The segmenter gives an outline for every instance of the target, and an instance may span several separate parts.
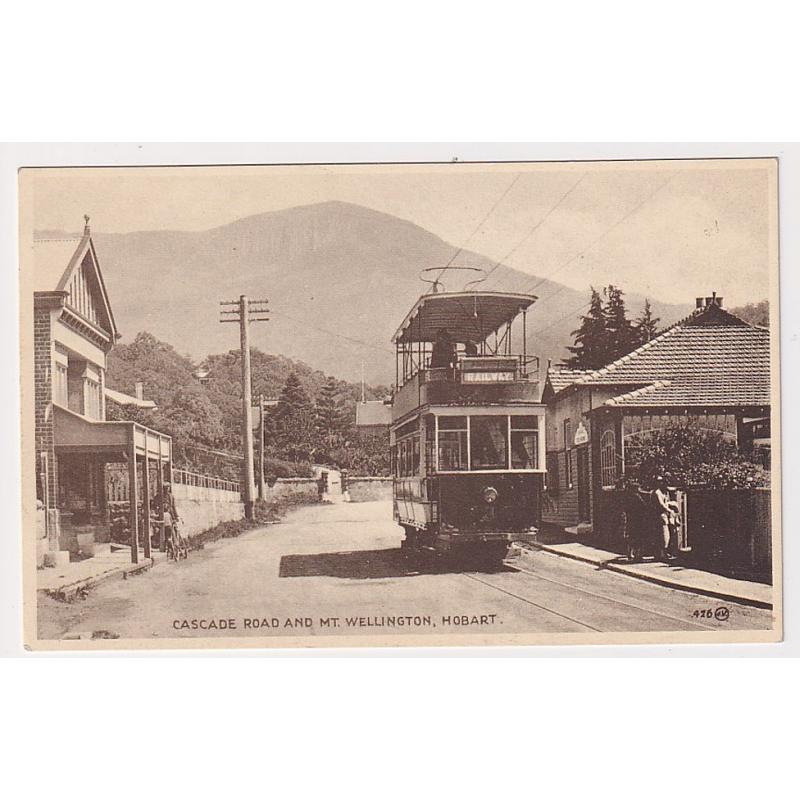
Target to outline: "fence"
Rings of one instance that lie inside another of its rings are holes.
[[[693,560],[698,566],[735,575],[770,581],[772,576],[771,507],[771,491],[768,487],[751,489],[689,490],[687,502],[687,537]]]
[[[240,482],[214,477],[204,475],[180,469],[173,469],[173,483],[188,486],[234,492],[241,494]]]

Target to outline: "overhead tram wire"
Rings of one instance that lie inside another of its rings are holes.
[[[540,279],[535,278],[535,283],[528,289],[521,288],[517,291],[528,292],[533,292],[546,281],[552,280],[553,276],[558,273],[584,255],[609,234],[628,219],[663,189],[676,177],[677,173],[671,173],[668,178],[657,187],[596,238],[586,247],[570,258],[546,276]],[[548,299],[561,291],[564,287],[555,291],[544,300]]]
[[[483,218],[478,225],[451,257],[442,269],[435,281],[440,280],[445,271],[452,265],[455,260],[463,251],[467,244],[477,233],[508,194],[522,175],[522,173],[517,173],[513,180]]]
[[[395,354],[394,350],[361,340],[317,326],[308,323],[307,320],[297,318],[282,312],[277,312],[273,309],[270,309],[270,313],[304,326],[306,328],[310,328],[318,332],[358,345],[376,350],[385,353]]]
[[[525,234],[514,247],[503,256],[492,266],[484,277],[481,282],[487,280],[496,269],[510,258],[557,209],[578,186],[589,173],[583,173],[580,177],[559,199],[547,212],[544,216],[537,221]]]

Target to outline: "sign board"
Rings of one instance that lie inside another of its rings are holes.
[[[574,445],[582,445],[588,443],[589,437],[586,427],[582,421],[578,425],[574,437]]]

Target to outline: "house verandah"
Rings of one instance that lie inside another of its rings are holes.
[[[129,546],[131,563],[151,557],[151,548],[165,550],[164,511],[168,506],[172,485],[172,443],[170,437],[136,423],[127,421],[101,422],[89,421],[71,411],[55,406],[53,410],[53,422],[55,470],[42,469],[39,481],[48,552],[62,554],[61,559],[87,557],[117,547]],[[49,485],[48,475],[55,475],[55,485]],[[47,461],[47,454],[42,452],[40,467]]]
[[[149,557],[155,536],[156,546],[164,547],[164,531],[159,529],[172,480],[172,443],[170,437],[130,421],[106,422],[106,399],[152,409],[153,403],[109,389],[106,385],[107,357],[119,336],[86,216],[82,237],[36,238],[30,244],[33,255],[33,299],[34,390],[37,520],[36,537],[37,565],[59,566],[110,550],[115,544],[130,548],[130,560],[136,564],[141,557]],[[117,498],[124,486],[125,500]]]

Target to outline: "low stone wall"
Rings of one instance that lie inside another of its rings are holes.
[[[318,498],[318,492],[316,480],[313,478],[278,478],[276,482],[272,487],[265,485],[265,500],[269,502],[286,498],[291,497],[309,501],[316,502]]]
[[[244,505],[238,492],[179,484],[173,484],[173,494],[181,525],[180,532],[187,537],[192,537],[217,525],[222,522],[244,518]]]
[[[362,502],[380,500],[388,500],[392,498],[392,478],[388,477],[348,477],[346,486],[350,497],[351,502]]]

